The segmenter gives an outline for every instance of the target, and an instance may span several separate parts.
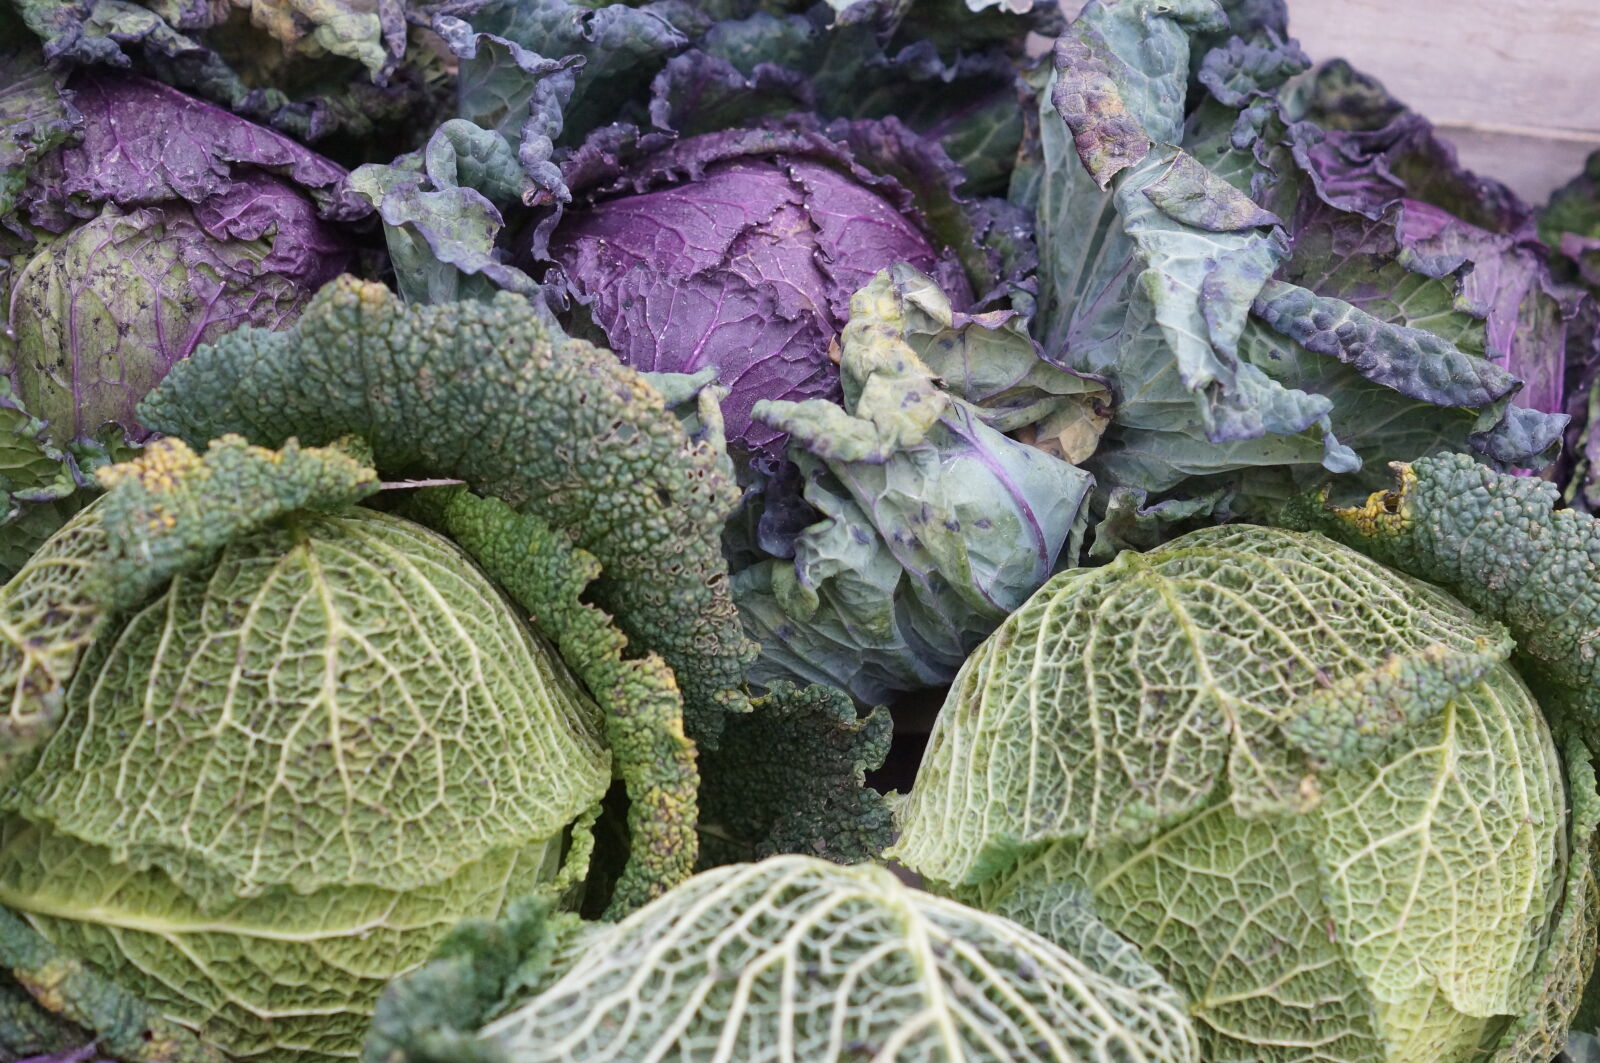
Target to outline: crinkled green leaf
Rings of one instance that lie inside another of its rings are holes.
[[[719,547],[720,528],[738,500],[720,448],[692,441],[645,381],[604,350],[554,334],[525,299],[505,292],[490,301],[407,307],[381,286],[346,278],[323,289],[292,328],[278,333],[243,328],[181,363],[141,408],[145,424],[184,439],[207,439],[235,430],[258,442],[274,445],[291,436],[316,444],[352,434],[370,442],[378,470],[386,476],[452,476],[560,529],[603,565],[590,594],[614,618],[636,653],[660,653],[683,692],[688,733],[702,744],[714,744],[724,713],[744,708],[743,671],[754,650],[741,632]]]
[[[476,1037],[479,1028],[514,1003],[530,984],[536,984],[558,953],[571,939],[599,929],[581,923],[573,916],[554,912],[547,898],[533,896],[515,900],[498,919],[466,919],[451,930],[427,964],[392,981],[381,996],[362,1055],[364,1063],[505,1063],[505,1054]]]
[[[94,572],[107,544],[98,513],[82,511],[51,535],[0,590],[0,692],[5,713],[0,719],[0,780],[8,780],[55,731],[65,708],[66,690],[84,654],[98,636],[106,619],[105,605],[90,593]]]
[[[1568,741],[1565,760],[1568,801],[1568,867],[1559,897],[1552,895],[1552,909],[1560,913],[1559,919],[1549,926],[1541,961],[1531,981],[1538,998],[1502,1037],[1492,1059],[1494,1063],[1546,1063],[1567,1043],[1586,988],[1595,969],[1600,911],[1600,881],[1596,867],[1596,844],[1600,831],[1600,801],[1591,753],[1581,742]]]
[[[1008,310],[968,315],[954,310],[942,289],[930,278],[904,263],[889,268],[889,293],[897,302],[902,338],[928,368],[955,394],[978,407],[987,424],[1008,433],[1049,420],[1066,461],[1078,461],[1092,453],[1104,423],[1101,411],[1111,406],[1111,394],[1103,381],[1061,369],[1044,360],[1019,314]]]
[[[617,918],[690,875],[696,858],[695,819],[700,778],[694,748],[684,735],[682,700],[670,671],[658,655],[626,659],[627,639],[603,612],[580,598],[601,569],[599,561],[533,515],[516,512],[498,499],[482,499],[457,489],[445,497],[420,498],[411,512],[464,548],[506,592],[524,608],[539,631],[556,643],[561,655],[601,706],[614,772],[627,784],[630,857],[610,900],[607,914]]]
[[[900,814],[905,830],[893,853],[909,866],[946,883],[979,883],[1013,863],[1031,846],[1060,839],[1082,840],[1090,848],[1139,841],[1211,804],[1225,782],[1240,815],[1293,814],[1316,802],[1316,764],[1336,739],[1376,747],[1404,736],[1513,649],[1506,631],[1442,594],[1319,536],[1245,526],[1195,531],[1149,554],[1125,552],[1103,568],[1060,573],[972,654],[951,690],[912,795]],[[1398,682],[1407,695],[1380,700],[1381,714],[1339,692],[1372,682]]]
[[[1105,568],[1064,573],[1009,619],[971,658],[941,711],[916,787],[897,815],[904,833],[889,855],[960,895],[1044,931],[1086,904],[1185,993],[1209,1059],[1367,1063],[1467,1063],[1517,1020],[1563,992],[1546,957],[1551,941],[1582,941],[1589,913],[1563,923],[1569,856],[1586,863],[1593,827],[1587,810],[1569,827],[1559,759],[1539,706],[1505,663],[1514,647],[1505,630],[1428,585],[1389,570],[1319,535],[1245,526],[1199,530],[1143,555],[1126,551]]]
[[[822,686],[799,688],[779,682],[769,694],[754,701],[752,714],[731,719],[718,750],[706,756],[701,812],[704,866],[761,858],[777,853],[797,853],[847,864],[874,861],[894,838],[890,814],[880,794],[864,785],[866,772],[880,767],[888,752],[892,723],[887,709],[879,707],[862,716],[845,692]]]
[[[539,644],[456,547],[416,524],[351,507],[326,514],[307,509],[232,540],[211,566],[174,577],[162,592],[121,617],[116,638],[98,640],[81,666],[96,682],[71,685],[58,732],[7,795],[6,807],[105,850],[118,863],[161,869],[206,908],[288,887],[300,891],[359,884],[400,891],[436,883],[491,851],[546,842],[599,800],[611,778],[598,712],[550,650]],[[528,762],[561,766],[560,772],[527,773]],[[200,799],[222,787],[228,799]]]
[[[483,1029],[481,1038],[506,1058],[527,1062],[577,1059],[635,1061],[660,1052],[680,1058],[739,1059],[754,1063],[793,1059],[833,1063],[864,1057],[950,1059],[987,1063],[1080,1059],[1092,1063],[1141,1058],[1186,1063],[1199,1058],[1179,998],[1126,950],[1111,961],[1100,951],[1079,958],[1008,922],[907,887],[881,866],[843,867],[794,855],[704,872],[616,926],[560,948],[533,997]]]
[[[345,887],[303,891],[287,886],[222,905],[200,905],[159,871],[139,871],[113,861],[106,850],[10,817],[0,827],[0,904],[0,924],[20,917],[25,929],[140,999],[146,1011],[173,1027],[163,1059],[183,1050],[192,1059],[249,1058],[278,1061],[349,1058],[366,1035],[377,995],[392,976],[420,965],[460,918],[498,915],[508,898],[534,890],[550,875],[546,860],[560,855],[535,847],[493,851],[441,881],[407,891]],[[89,1010],[81,1021],[108,1040],[124,1031],[128,1020]],[[72,1010],[93,1008],[98,998],[84,987],[60,987]]]

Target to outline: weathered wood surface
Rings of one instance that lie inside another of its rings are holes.
[[[1342,57],[1384,81],[1390,91],[1431,119],[1457,146],[1465,165],[1503,181],[1535,204],[1578,171],[1587,153],[1600,147],[1600,0],[1288,0],[1291,31],[1314,60]]]

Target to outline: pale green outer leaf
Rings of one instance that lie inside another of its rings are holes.
[[[431,886],[494,850],[540,842],[558,834],[603,795],[612,774],[597,710],[559,662],[454,545],[417,525],[373,511],[350,509],[334,514],[305,512],[229,544],[212,570],[177,576],[162,594],[129,615],[117,635],[97,641],[69,692],[66,715],[33,769],[5,798],[6,807],[108,851],[112,860],[165,870],[204,906],[222,905],[288,885],[301,892],[355,885],[400,890]]]
[[[1318,535],[1238,525],[1195,532],[1147,554],[1125,552],[1104,569],[1063,574],[1010,618],[968,663],[940,716],[916,787],[900,811],[902,840],[890,853],[943,888],[1047,933],[1063,933],[1062,915],[1085,907],[1133,943],[1186,996],[1212,1063],[1464,1063],[1497,1046],[1515,1020],[1519,1044],[1550,1043],[1552,1015],[1571,1013],[1574,977],[1551,966],[1553,950],[1577,965],[1592,931],[1593,776],[1582,756],[1570,756],[1575,789],[1570,844],[1561,767],[1542,710],[1505,662],[1513,645],[1503,629],[1440,592]]]
[[[1065,838],[1084,839],[1089,846],[1138,841],[1211,803],[1219,783],[1228,783],[1235,808],[1250,815],[1296,811],[1316,802],[1315,760],[1367,754],[1444,704],[1461,685],[1512,649],[1505,631],[1432,588],[1391,571],[1320,536],[1245,526],[1198,531],[1147,555],[1126,551],[1105,568],[1064,572],[1047,584],[978,648],[959,673],[934,730],[915,788],[901,811],[904,833],[890,853],[925,875],[950,884],[975,884],[1008,866],[1028,847]]]
[[[1321,775],[1322,802],[1308,814],[1246,821],[1222,801],[1142,844],[1089,848],[1070,840],[1052,847],[988,891],[995,910],[1034,927],[1051,893],[1092,894],[1092,910],[1130,940],[1187,996],[1211,1060],[1438,1063],[1476,1059],[1477,1046],[1496,1042],[1507,1020],[1533,1011],[1546,938],[1565,885],[1565,836],[1559,764],[1541,713],[1514,673],[1502,665],[1425,725],[1397,755]]]
[[[716,869],[690,880],[602,934],[588,936],[569,946],[532,999],[482,1031],[511,1063],[688,1060],[707,1063],[836,1063],[855,1060],[984,1063],[1191,1063],[1199,1058],[1181,1001],[1128,949],[1078,958],[1008,921],[908,888],[882,867],[843,867],[795,855]]]
[[[370,887],[336,887],[305,893],[282,887],[206,911],[162,874],[113,863],[105,850],[11,817],[0,822],[0,900],[46,939],[112,977],[174,1021],[197,1031],[205,1042],[224,1045],[231,1057],[283,1061],[357,1056],[379,992],[390,979],[424,962],[448,931],[463,917],[497,915],[507,901],[551,879],[560,855],[560,837],[519,850],[497,849],[438,883],[405,893]]]
[[[1567,1043],[1596,963],[1597,943],[1600,936],[1600,877],[1597,873],[1596,837],[1600,832],[1600,799],[1591,754],[1580,741],[1568,740],[1566,761],[1569,805],[1567,873],[1561,896],[1553,898],[1552,908],[1561,914],[1550,930],[1545,950],[1531,987],[1537,993],[1534,1003],[1501,1039],[1492,1063],[1547,1063]]]

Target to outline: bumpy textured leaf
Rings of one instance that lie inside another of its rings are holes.
[[[1361,506],[1328,510],[1316,499],[1290,507],[1282,517],[1289,525],[1319,529],[1398,569],[1442,585],[1483,614],[1504,621],[1515,637],[1524,673],[1556,720],[1572,727],[1592,746],[1600,732],[1600,655],[1590,638],[1600,611],[1600,590],[1590,575],[1600,556],[1600,522],[1588,514],[1553,508],[1559,498],[1555,486],[1539,479],[1498,473],[1461,455],[1439,455],[1396,466],[1398,484],[1393,491],[1375,493]]]
[[[482,1039],[512,1060],[639,1060],[654,1052],[724,1063],[801,1059],[835,1063],[862,1057],[904,1060],[962,1059],[980,1063],[1080,1059],[1093,1063],[1117,1059],[1187,1063],[1198,1058],[1181,1003],[1164,984],[1125,950],[1112,965],[1098,952],[1078,958],[1011,923],[908,888],[879,866],[844,868],[814,859],[783,857],[704,872],[610,930],[570,942],[542,974],[534,997],[483,1029]]]
[[[845,403],[762,401],[755,416],[791,436],[790,454],[803,474],[805,500],[824,517],[797,534],[790,547],[794,559],[767,559],[736,574],[734,592],[748,628],[764,646],[751,678],[764,684],[786,679],[837,685],[865,702],[948,681],[972,648],[1061,564],[1073,562],[1082,534],[1090,476],[1070,464],[1005,436],[984,423],[984,411],[949,395],[907,344],[906,305],[887,272],[855,295],[840,354]]]
[[[1319,535],[1244,527],[1199,530],[1147,554],[1124,553],[1106,568],[1062,574],[1000,628],[967,664],[940,715],[918,783],[899,816],[904,833],[891,855],[963,896],[1045,931],[1074,906],[1086,906],[1131,941],[1186,995],[1211,1059],[1463,1062],[1500,1038],[1508,1021],[1576,1004],[1572,991],[1552,984],[1547,948],[1556,939],[1567,956],[1593,931],[1583,871],[1569,876],[1567,860],[1588,862],[1594,791],[1577,789],[1569,826],[1560,764],[1539,706],[1505,662],[1513,648],[1503,629],[1430,586],[1388,570]]]
[[[864,785],[866,771],[881,767],[889,748],[892,722],[887,709],[879,707],[862,716],[846,693],[819,685],[801,689],[781,682],[766,697],[755,699],[752,714],[730,719],[719,750],[707,756],[701,807],[703,866],[760,858],[779,853],[797,853],[847,864],[875,860],[893,839],[893,824],[882,795]]]
[[[213,440],[204,455],[197,455],[179,439],[157,439],[137,459],[100,470],[98,480],[109,492],[96,508],[107,546],[97,558],[88,589],[110,612],[133,606],[178,573],[203,568],[231,541],[297,509],[339,509],[372,494],[380,486],[360,447],[300,448],[293,439],[278,451],[252,446],[236,435]]]
[[[601,611],[580,598],[601,569],[599,562],[531,514],[515,512],[502,502],[457,491],[419,500],[410,512],[446,534],[471,555],[500,586],[527,611],[539,631],[549,637],[601,708],[614,771],[627,784],[630,859],[609,900],[608,915],[619,916],[661,893],[692,873],[696,855],[695,823],[699,780],[695,750],[683,733],[682,701],[670,670],[658,655],[626,660],[627,639]]]
[[[531,896],[513,901],[499,919],[467,918],[451,930],[427,964],[392,981],[380,997],[362,1054],[364,1063],[504,1063],[502,1054],[475,1036],[479,1028],[535,984],[565,939],[600,930],[595,924],[583,924],[575,916],[553,912],[547,897]]]
[[[370,442],[379,471],[386,475],[454,476],[562,530],[603,565],[591,592],[640,652],[657,652],[670,665],[682,692],[690,737],[714,744],[724,712],[743,708],[743,670],[753,650],[740,629],[718,545],[719,528],[737,500],[716,447],[691,441],[645,381],[600,348],[554,336],[523,298],[504,293],[492,302],[406,308],[382,286],[345,279],[323,290],[294,327],[281,333],[242,329],[181,364],[141,408],[146,424],[185,439],[208,439],[232,430],[271,446],[291,436],[315,444],[354,434]]]

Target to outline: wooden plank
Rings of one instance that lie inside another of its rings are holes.
[[[1586,152],[1600,147],[1600,3],[1595,0],[1288,0],[1291,31],[1314,60],[1343,57],[1383,81],[1391,92],[1441,126],[1443,133],[1457,141],[1466,165],[1505,182],[1535,203],[1576,173]]]

